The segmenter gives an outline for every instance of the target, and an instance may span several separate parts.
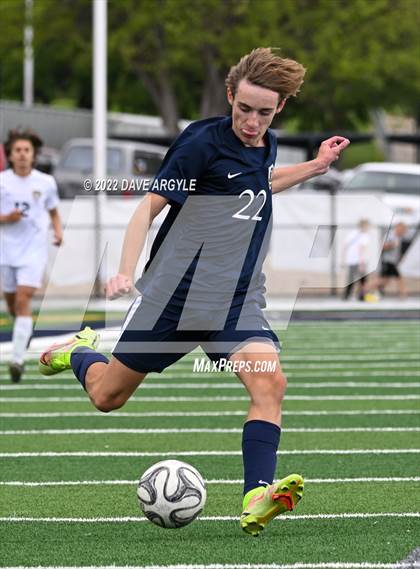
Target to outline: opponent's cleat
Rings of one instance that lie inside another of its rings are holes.
[[[72,368],[70,361],[71,355],[75,348],[80,347],[87,347],[96,350],[100,338],[98,334],[89,327],[85,327],[82,331],[78,332],[73,338],[66,342],[59,344],[54,344],[41,354],[38,365],[40,373],[44,375],[53,375]]]
[[[287,511],[291,511],[302,498],[304,487],[303,478],[299,475],[293,474],[280,481],[264,487],[260,487],[253,490],[246,495],[244,499],[244,510],[241,516],[240,521],[241,528],[250,535],[257,536],[273,518]]]
[[[21,380],[24,370],[24,366],[23,362],[22,364],[15,362],[11,362],[9,365],[9,370],[10,378],[13,383],[19,383]]]

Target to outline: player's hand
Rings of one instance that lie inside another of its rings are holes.
[[[62,245],[63,241],[63,235],[60,233],[56,233],[54,234],[53,245],[58,247]]]
[[[339,159],[341,152],[351,143],[347,138],[339,136],[334,136],[326,140],[321,143],[316,160],[319,162],[323,173],[327,172],[331,164],[335,161]]]
[[[130,293],[133,289],[133,280],[126,275],[119,273],[117,275],[109,279],[105,286],[105,294],[106,298],[112,300],[118,298],[122,296]]]
[[[19,221],[22,219],[23,215],[22,211],[18,209],[14,209],[13,211],[8,214],[7,218],[7,222],[10,223],[14,223]]]

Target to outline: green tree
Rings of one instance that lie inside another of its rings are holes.
[[[0,31],[0,97],[6,99],[18,99],[22,98],[23,84],[23,39],[24,17],[24,0],[5,0],[0,3],[0,20],[1,24]]]
[[[293,125],[300,130],[356,129],[368,122],[371,108],[397,109],[420,119],[420,0],[243,0],[109,0],[108,102],[111,109],[130,112],[159,114],[170,133],[176,133],[179,117],[195,118],[224,113],[227,109],[224,80],[229,67],[256,46],[274,46],[282,48],[284,56],[295,58],[308,68],[305,83],[297,99],[289,102],[279,117],[282,123],[293,118]],[[90,107],[92,98],[92,0],[34,0],[35,62],[35,101],[47,103],[64,97],[72,99],[77,106]],[[1,0],[0,7],[2,30],[0,37],[0,97],[21,99],[22,83],[24,0]]]
[[[280,3],[273,0],[260,0],[267,12],[271,10],[274,17],[270,21],[269,39],[282,45],[286,53],[303,63],[307,69],[306,80],[298,100],[298,125],[302,129],[356,128],[367,120],[370,108],[382,107],[389,110],[398,107],[410,114],[417,114],[420,90],[420,41],[418,31],[420,22],[419,13],[420,4],[418,0],[326,0],[284,0]]]

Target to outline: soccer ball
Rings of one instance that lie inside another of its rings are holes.
[[[145,471],[139,482],[137,493],[140,507],[147,518],[155,524],[165,528],[179,528],[191,523],[202,511],[206,501],[206,488],[201,474],[192,466],[184,462],[172,459],[158,462]]]

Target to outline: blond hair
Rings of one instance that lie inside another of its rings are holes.
[[[244,79],[255,85],[269,89],[278,93],[280,100],[286,99],[291,96],[296,96],[302,84],[306,69],[299,63],[291,59],[281,57],[274,52],[278,48],[257,48],[248,54],[242,57],[236,65],[232,66],[226,78],[225,83],[235,97],[239,82]]]

